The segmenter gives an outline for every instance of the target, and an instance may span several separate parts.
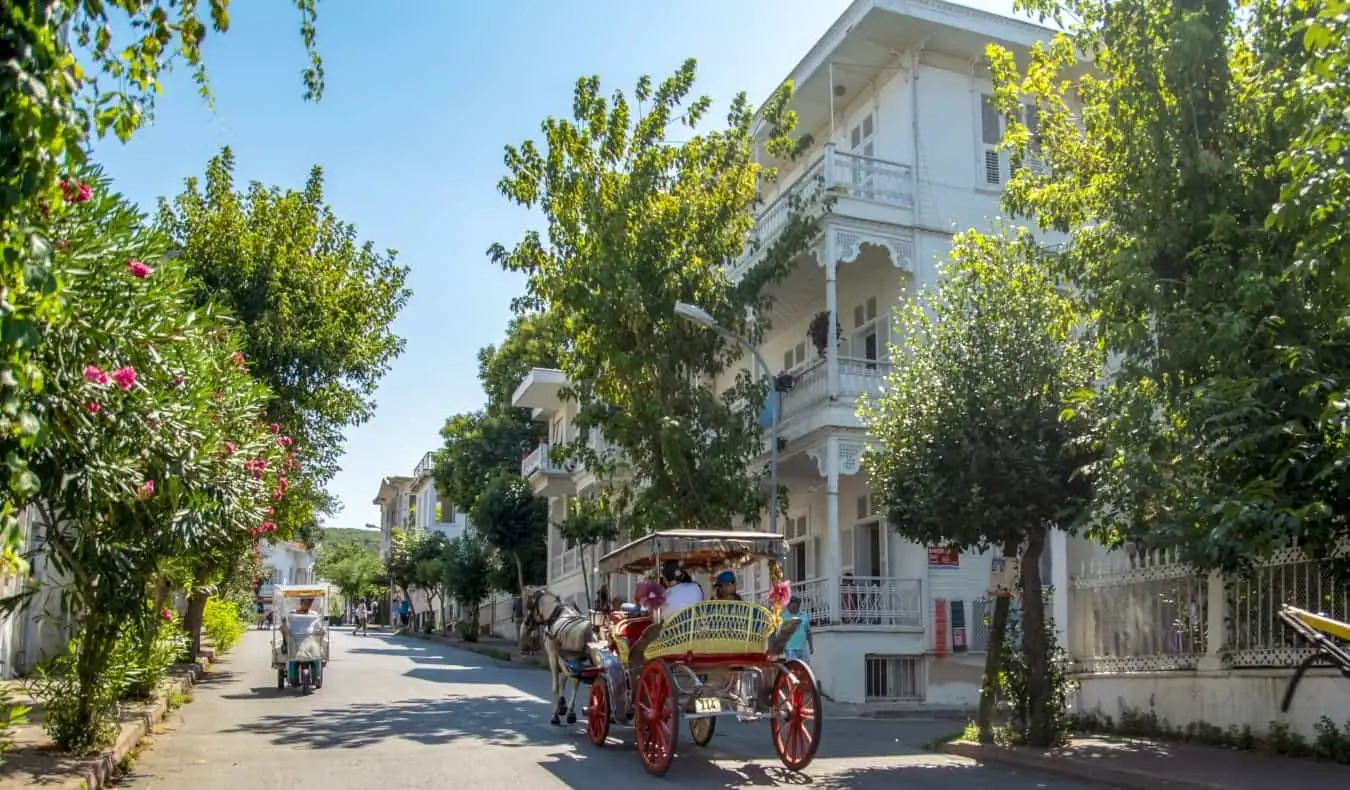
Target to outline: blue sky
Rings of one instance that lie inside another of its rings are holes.
[[[154,123],[127,145],[103,143],[96,154],[123,192],[148,208],[158,196],[177,194],[185,176],[201,174],[209,157],[228,144],[237,155],[237,178],[299,189],[313,163],[325,168],[327,198],[342,219],[354,223],[363,237],[399,252],[399,262],[411,268],[412,300],[395,326],[408,346],[380,387],[375,419],[349,431],[343,468],[330,487],[346,506],[329,525],[356,526],[378,520],[372,501],[382,475],[408,474],[424,452],[440,446],[438,431],[447,416],[481,406],[484,397],[476,378],[476,350],[500,339],[523,281],[492,266],[483,253],[492,242],[512,243],[537,220],[500,197],[494,187],[503,173],[502,146],[536,136],[543,117],[570,114],[572,88],[578,76],[599,74],[606,88],[629,88],[641,73],[663,78],[689,56],[700,61],[699,90],[722,102],[744,89],[757,103],[777,85],[847,6],[849,0],[684,0],[673,2],[507,0],[495,3],[450,0],[328,1],[320,3],[319,44],[326,68],[327,92],[318,105],[303,102],[300,71],[305,63],[296,14],[287,0],[232,0],[230,34],[208,41],[206,52],[216,103],[213,113],[198,97],[185,72],[170,78]],[[981,0],[970,4],[1008,14],[1011,0]]]

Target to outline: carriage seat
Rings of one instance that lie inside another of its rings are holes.
[[[772,611],[757,603],[742,601],[708,600],[686,607],[664,622],[660,634],[646,649],[645,654],[648,659],[669,656],[691,654],[732,656],[762,654],[766,651],[770,637],[778,624]]]
[[[616,612],[611,615],[611,632],[616,641],[623,640],[630,646],[638,641],[646,630],[654,622],[652,617],[638,610]]]

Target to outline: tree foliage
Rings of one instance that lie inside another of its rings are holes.
[[[4,459],[7,484],[0,506],[6,569],[18,570],[16,504],[35,496],[41,483],[27,462],[42,434],[43,417],[30,398],[44,389],[47,374],[32,358],[46,331],[61,322],[64,302],[58,296],[64,277],[48,227],[66,198],[88,199],[93,194],[63,178],[84,166],[88,141],[112,131],[125,142],[149,116],[162,89],[159,76],[178,57],[190,66],[203,95],[210,96],[200,47],[209,29],[223,34],[228,28],[228,0],[213,0],[209,22],[202,21],[198,3],[168,0],[154,4],[84,0],[33,0],[0,4],[0,281],[5,282],[4,331],[0,336],[0,456]],[[311,59],[304,73],[307,98],[318,99],[323,87],[323,69],[315,50],[315,0],[293,0],[301,15],[301,34]]]
[[[470,516],[474,527],[486,543],[500,553],[505,568],[510,569],[509,586],[499,584],[501,588],[520,594],[526,584],[541,584],[545,581],[547,560],[546,543],[548,524],[548,501],[534,493],[529,482],[517,474],[502,474],[492,479],[480,495]]]
[[[475,642],[479,631],[479,605],[489,594],[492,588],[491,579],[495,564],[491,547],[475,532],[471,530],[449,542],[446,553],[444,565],[446,594],[467,610],[471,627],[465,638]]]
[[[235,189],[233,153],[227,148],[208,163],[204,185],[188,178],[184,192],[171,202],[161,201],[159,218],[199,286],[199,301],[217,300],[241,322],[250,373],[268,385],[274,395],[267,407],[269,420],[282,425],[295,440],[295,448],[303,466],[291,512],[282,515],[285,523],[313,525],[315,512],[332,509],[322,486],[336,472],[346,428],[363,423],[373,414],[376,384],[405,345],[390,326],[411,295],[405,285],[408,269],[395,264],[393,252],[379,253],[371,242],[361,242],[353,226],[340,220],[324,202],[322,170],[314,167],[303,190],[297,192],[253,183],[244,192]]]
[[[375,550],[362,542],[341,540],[322,543],[317,552],[314,570],[316,577],[331,582],[348,601],[360,600],[374,594],[384,573],[384,566]]]
[[[1099,517],[1125,537],[1174,548],[1197,567],[1236,569],[1274,548],[1297,542],[1315,556],[1329,556],[1347,535],[1346,434],[1350,357],[1344,211],[1350,187],[1345,165],[1345,74],[1350,62],[1343,3],[1275,2],[1181,6],[1160,0],[1096,3],[1085,0],[1025,0],[1023,7],[1064,22],[1067,33],[1035,53],[1022,73],[1005,50],[991,49],[1000,105],[1007,112],[1028,96],[1039,108],[1039,135],[1032,141],[1022,123],[1010,123],[1009,143],[1020,158],[1035,145],[1048,170],[1018,173],[1006,195],[1009,208],[1069,237],[1058,260],[1062,277],[1078,284],[1108,346],[1120,355],[1120,369],[1102,399],[1104,457],[1097,468]],[[1076,53],[1086,53],[1095,72],[1085,75]]]
[[[270,393],[241,366],[235,338],[213,306],[195,307],[193,285],[183,264],[165,255],[169,242],[94,172],[78,182],[89,194],[49,227],[57,252],[56,264],[66,275],[62,323],[51,328],[33,358],[47,374],[46,386],[33,402],[45,425],[29,464],[41,483],[33,502],[43,529],[38,547],[69,581],[62,588],[64,607],[78,618],[71,736],[90,740],[60,744],[66,748],[93,748],[105,732],[112,701],[99,690],[115,644],[126,629],[157,634],[159,612],[147,605],[155,585],[179,563],[215,562],[217,566],[242,567],[258,536],[275,531],[272,510],[285,502],[290,465],[289,438],[270,428],[260,415]]]
[[[600,497],[574,497],[568,501],[567,514],[563,521],[557,525],[558,533],[569,548],[578,547],[583,574],[582,578],[587,600],[591,600],[590,580],[593,564],[587,562],[587,550],[593,551],[603,542],[619,539],[620,528],[609,498],[606,494]]]
[[[1094,339],[1078,336],[1083,327],[1072,300],[1057,288],[1045,253],[1028,231],[1004,238],[972,232],[959,235],[936,291],[907,303],[900,322],[904,346],[884,394],[861,410],[881,449],[865,458],[869,476],[898,532],[919,544],[960,550],[997,548],[1004,556],[1020,555],[1026,653],[1031,670],[1028,741],[1046,747],[1059,736],[1049,704],[1052,691],[1037,679],[1049,677],[1044,604],[1039,565],[1050,527],[1078,528],[1088,509],[1093,487],[1084,472],[1091,459],[1090,421],[1077,409],[1101,374],[1104,360]],[[987,690],[997,681],[1007,601],[1000,604],[985,682]],[[992,694],[987,692],[982,725],[987,729]]]
[[[644,76],[629,96],[618,90],[605,99],[598,77],[580,79],[575,90],[572,120],[546,119],[542,146],[532,141],[506,148],[507,173],[498,188],[512,202],[545,212],[547,232],[530,232],[511,249],[495,244],[488,254],[501,267],[527,275],[526,295],[515,305],[520,313],[543,312],[568,340],[556,346],[558,366],[567,377],[580,410],[577,423],[583,434],[598,427],[649,483],[631,491],[623,506],[645,530],[663,526],[724,527],[737,518],[758,519],[764,502],[763,471],[751,463],[763,450],[757,404],[762,403],[766,386],[742,373],[721,397],[705,383],[736,371],[742,351],[719,335],[675,317],[676,301],[697,303],[731,331],[757,337],[761,327],[747,315],[749,308],[765,308],[764,285],[780,278],[814,233],[814,223],[796,216],[756,268],[735,285],[728,280],[723,264],[743,254],[760,183],[773,177],[773,171],[756,163],[755,117],[743,94],[731,103],[725,128],[672,144],[669,134],[696,132],[712,107],[709,98],[692,96],[696,65],[690,60],[659,85]],[[795,155],[803,145],[789,138],[797,119],[788,109],[790,85],[777,92],[760,114],[771,131],[764,147],[781,160]],[[599,468],[604,459],[586,458]]]

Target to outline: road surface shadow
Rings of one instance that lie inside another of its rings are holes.
[[[340,707],[326,707],[300,714],[266,716],[230,731],[259,733],[270,736],[275,743],[319,749],[358,748],[394,738],[427,745],[441,745],[466,737],[495,746],[533,746],[562,742],[570,737],[565,728],[555,728],[547,723],[548,711],[536,698],[496,696],[452,696],[434,699],[412,699],[394,702],[346,704]]]

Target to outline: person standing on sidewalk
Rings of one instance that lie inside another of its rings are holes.
[[[784,623],[793,619],[799,623],[797,629],[789,638],[784,649],[787,658],[800,660],[808,664],[810,663],[810,656],[813,651],[813,640],[810,631],[810,621],[809,614],[801,609],[800,598],[792,597],[789,602],[786,612],[783,616]]]

